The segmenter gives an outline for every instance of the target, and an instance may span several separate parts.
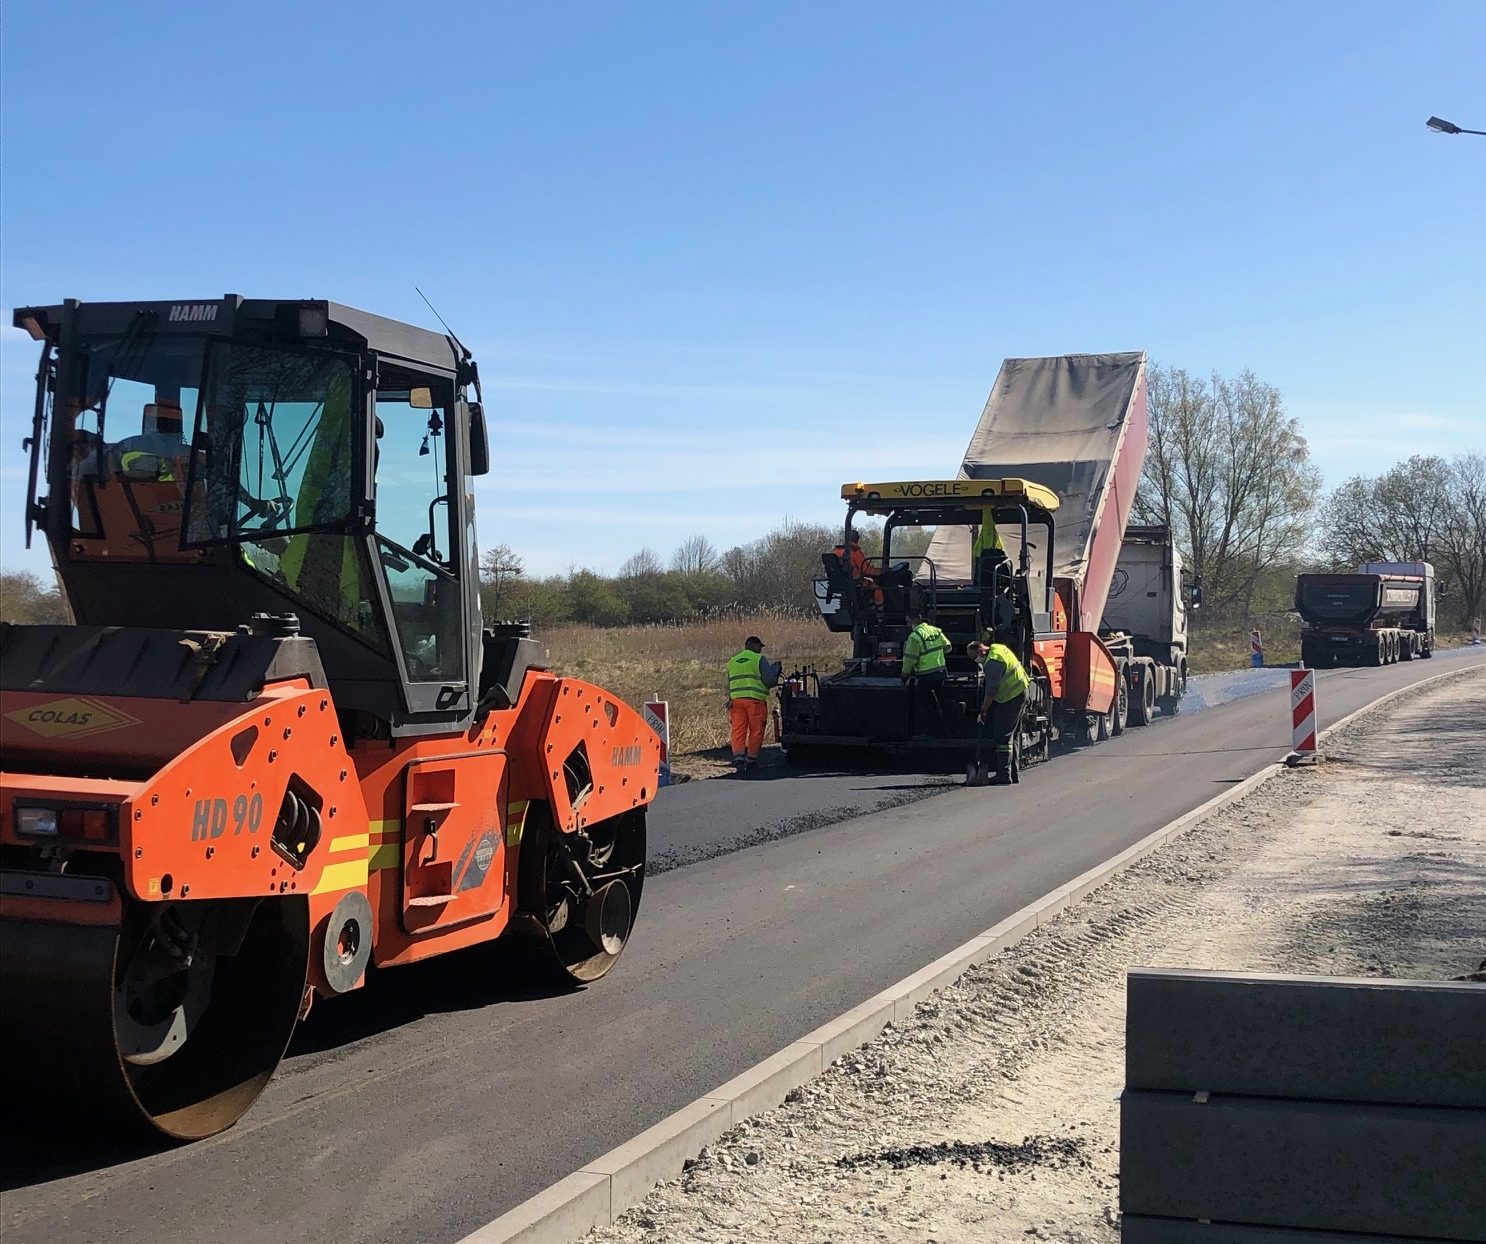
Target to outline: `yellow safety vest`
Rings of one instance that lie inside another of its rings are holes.
[[[1005,555],[1004,544],[991,512],[987,510],[982,512],[982,521],[973,544],[973,554],[977,560],[988,551],[997,551]]]
[[[127,451],[120,456],[120,468],[125,471],[140,469],[149,469],[149,460],[154,459],[154,478],[159,481],[173,481],[175,478],[173,461],[145,451]]]
[[[995,703],[1005,703],[1025,693],[1030,683],[1030,679],[1015,653],[1007,646],[998,642],[991,644],[982,665],[987,665],[992,662],[1000,663],[1004,668],[1004,673],[994,695]]]
[[[904,675],[928,673],[946,668],[945,655],[950,646],[950,641],[940,629],[927,622],[920,622],[905,640],[902,670]]]
[[[729,695],[731,699],[743,699],[767,701],[769,697],[768,689],[763,679],[760,667],[762,657],[760,653],[745,649],[729,660],[727,667]]]

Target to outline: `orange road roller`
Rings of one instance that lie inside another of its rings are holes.
[[[592,983],[613,967],[632,930],[645,875],[647,807],[658,787],[659,741],[638,713],[600,687],[552,673],[525,625],[481,623],[473,480],[501,468],[499,442],[488,437],[475,362],[458,339],[325,301],[213,301],[82,303],[17,309],[13,320],[41,344],[31,438],[26,531],[45,535],[74,624],[0,627],[0,1039],[7,1100],[196,1140],[233,1125],[263,1090],[312,1001],[362,988],[369,973],[507,937],[561,982]]]

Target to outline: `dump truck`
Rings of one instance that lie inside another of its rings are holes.
[[[261,300],[233,296],[205,301],[66,303],[17,309],[13,321],[41,344],[31,436],[26,535],[43,532],[75,624],[0,628],[0,986],[5,1094],[54,1119],[69,1112],[190,1141],[234,1124],[264,1088],[311,1003],[362,989],[370,974],[501,939],[512,942],[511,965],[530,964],[567,986],[591,983],[612,969],[632,930],[645,875],[645,813],[658,785],[659,740],[636,712],[599,686],[553,674],[526,626],[481,623],[473,482],[493,465],[475,360],[456,338],[321,300]]]
[[[810,758],[821,748],[859,747],[900,751],[975,749],[981,673],[965,652],[967,642],[994,633],[1015,650],[1033,678],[1018,746],[1026,759],[1042,758],[1060,736],[1095,742],[1175,708],[1186,685],[1186,612],[1193,599],[1167,529],[1125,528],[1146,449],[1145,354],[1133,353],[1005,360],[955,479],[847,484],[844,548],[863,517],[883,522],[881,557],[864,578],[833,553],[824,554],[815,596],[827,627],[851,636],[851,654],[840,670],[800,669],[784,680],[781,692],[781,741],[793,757]],[[932,715],[899,676],[909,612],[919,612],[945,632],[953,646]],[[926,554],[899,557],[903,530],[932,528]],[[997,546],[1004,557],[976,552]]]
[[[1339,665],[1382,665],[1434,655],[1436,601],[1434,567],[1425,562],[1365,562],[1353,573],[1307,573],[1296,576],[1295,607],[1302,620],[1301,663],[1316,669]]]

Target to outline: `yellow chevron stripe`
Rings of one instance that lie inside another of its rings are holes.
[[[399,834],[403,823],[401,819],[385,819],[383,820],[371,820],[369,824],[370,838],[375,839],[385,839]]]
[[[506,827],[506,842],[508,849],[518,846],[522,839],[524,831],[524,825],[526,817],[525,803],[519,815],[512,817],[508,816]]]
[[[357,834],[332,839],[328,849],[330,853],[334,854],[357,850],[364,850],[369,847],[370,834]]]
[[[327,865],[323,872],[321,879],[312,892],[318,894],[364,887],[369,879],[368,862],[364,858]]]
[[[379,871],[397,867],[401,864],[402,850],[401,844],[397,842],[387,842],[376,847],[371,854],[369,864],[371,871]]]

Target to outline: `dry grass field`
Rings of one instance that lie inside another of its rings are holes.
[[[1190,636],[1188,659],[1190,672],[1194,674],[1210,673],[1242,668],[1250,665],[1250,627],[1258,628],[1261,632],[1266,664],[1270,666],[1292,664],[1300,660],[1299,621],[1293,616],[1282,614],[1255,615],[1249,625],[1229,624],[1195,629]]]
[[[728,740],[724,669],[728,659],[740,650],[749,634],[758,634],[766,643],[765,655],[783,665],[786,674],[801,665],[813,665],[823,671],[835,669],[848,653],[848,638],[830,633],[818,619],[778,614],[765,614],[680,626],[655,625],[608,628],[565,626],[540,633],[556,670],[602,685],[636,707],[653,698],[669,702],[673,766],[679,773],[699,775],[717,769]],[[766,741],[772,742],[772,727]]]

